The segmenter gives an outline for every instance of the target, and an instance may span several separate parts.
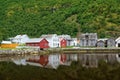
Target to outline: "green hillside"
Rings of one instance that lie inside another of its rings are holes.
[[[80,27],[81,33],[88,32],[97,32],[100,38],[101,37],[115,37],[120,36],[120,0],[0,0],[0,39],[4,39],[7,37],[12,37],[18,34],[27,34],[31,37],[38,37],[42,34],[49,34],[53,33],[62,34],[69,34],[75,37],[78,31],[78,27]]]

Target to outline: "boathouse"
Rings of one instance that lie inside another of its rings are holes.
[[[86,34],[81,34],[80,37],[80,46],[82,46],[89,47],[87,46],[95,47],[97,42],[97,33],[84,33]]]
[[[47,48],[49,48],[49,42],[44,38],[32,38],[34,39],[29,39],[26,43],[27,46],[30,46],[42,49]]]
[[[61,48],[65,48],[67,46],[67,42],[66,39],[62,38],[60,41],[60,46]]]
[[[44,38],[49,42],[49,46],[52,48],[60,47],[59,46],[59,39],[57,35],[58,34],[43,34],[43,36],[42,34],[40,38]]]
[[[109,38],[108,40],[107,38],[107,47],[115,47],[115,40],[113,38]]]
[[[116,44],[116,47],[120,47],[120,37],[119,37],[115,40]]]
[[[25,35],[18,35],[12,38],[9,39],[14,43],[23,44],[25,44],[29,39],[28,35],[24,34]]]
[[[97,41],[97,42],[96,46],[99,47],[105,47],[105,42],[101,40]]]

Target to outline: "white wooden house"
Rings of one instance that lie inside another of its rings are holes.
[[[77,46],[77,38],[72,38],[72,40],[70,44],[70,46]]]
[[[29,37],[25,34],[23,35],[18,35],[11,39],[12,42],[15,43],[22,44],[26,43],[29,39]]]
[[[119,37],[115,40],[116,44],[116,47],[120,47],[120,37]]]
[[[57,35],[58,34],[45,34],[40,36],[42,37],[40,38],[44,38],[49,42],[49,46],[52,48],[59,47],[59,39]]]

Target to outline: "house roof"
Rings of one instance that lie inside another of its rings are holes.
[[[70,35],[59,35],[58,37],[60,38],[71,39]]]
[[[105,41],[109,39],[107,38],[103,38],[101,39],[96,40],[98,41]]]
[[[57,34],[43,34],[43,36],[42,34],[40,38],[52,38],[53,36],[57,36]]]
[[[11,44],[13,42],[9,41],[2,41],[1,44]]]
[[[33,39],[29,39],[29,40],[25,42],[27,43],[38,42],[39,42],[45,38],[31,38]]]
[[[119,41],[120,39],[120,37],[119,37],[114,41]]]
[[[13,38],[22,38],[29,37],[25,34],[23,35],[18,35],[15,37]]]

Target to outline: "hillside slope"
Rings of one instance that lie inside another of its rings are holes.
[[[0,0],[0,39],[2,39],[6,37],[10,37],[14,36],[18,34],[27,34],[32,37],[38,37],[42,34],[48,34],[52,33],[63,34],[69,34],[75,37],[78,31],[78,27],[80,27],[81,33],[88,32],[97,32],[100,38],[101,37],[115,37],[120,36],[120,0],[75,0],[28,0]]]

